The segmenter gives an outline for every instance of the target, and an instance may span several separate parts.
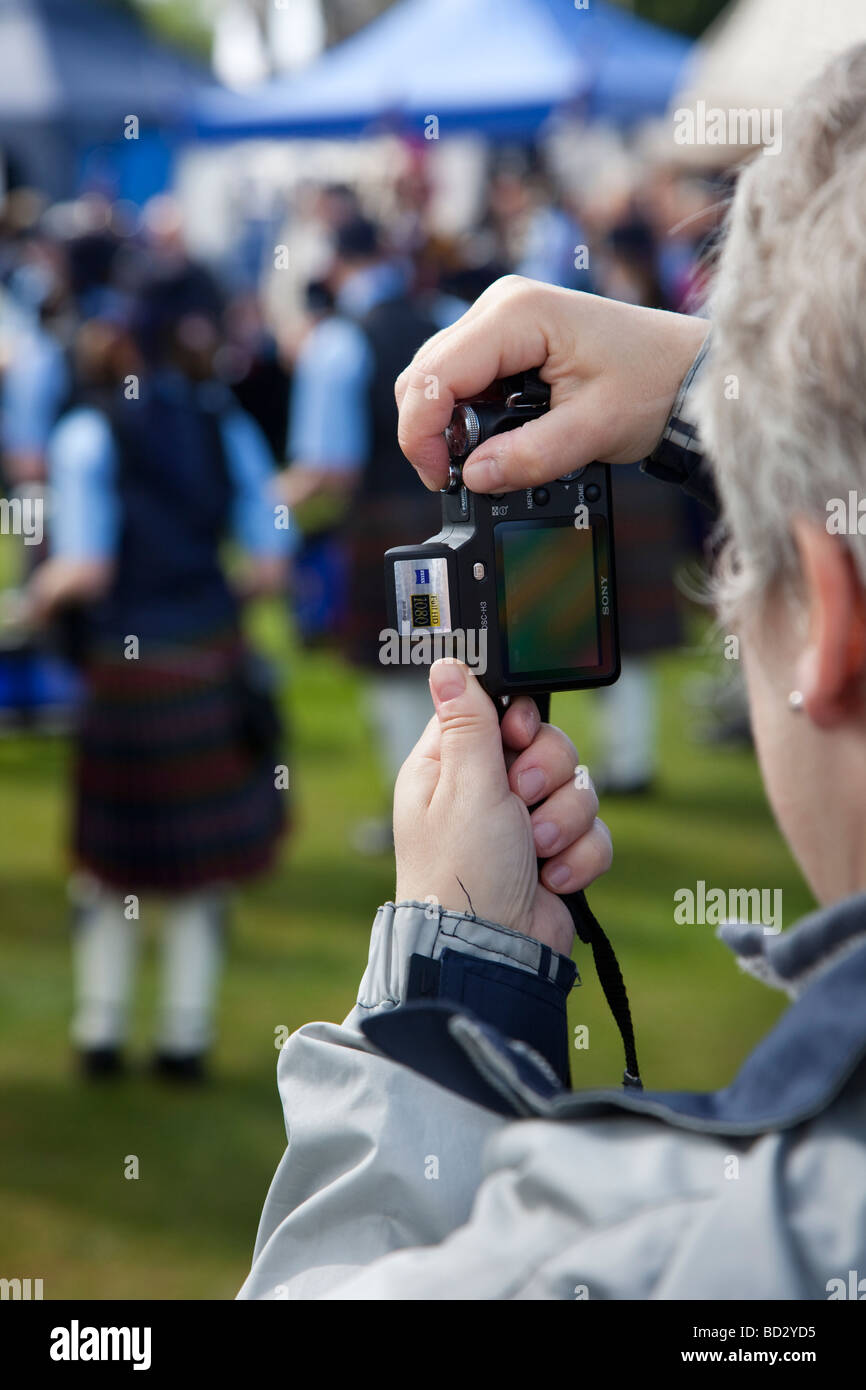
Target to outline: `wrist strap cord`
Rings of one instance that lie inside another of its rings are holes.
[[[621,1035],[625,1057],[625,1070],[623,1076],[623,1086],[628,1089],[642,1090],[632,1019],[626,988],[617,958],[608,936],[598,922],[587,901],[583,890],[562,896],[562,900],[570,912],[578,938],[591,948],[596,972],[607,1002]],[[548,722],[550,715],[550,693],[532,693],[543,722]],[[502,714],[507,706],[501,706]]]
[[[624,1087],[642,1090],[631,1013],[625,984],[616,955],[609,939],[589,906],[584,891],[562,896],[572,916],[579,939],[591,947],[595,968],[607,1002],[621,1035],[625,1056]]]

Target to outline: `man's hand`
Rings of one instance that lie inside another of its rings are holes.
[[[396,902],[433,900],[447,909],[466,911],[535,938],[568,956],[573,942],[572,918],[557,895],[582,889],[609,868],[613,856],[609,829],[597,817],[598,802],[594,789],[575,787],[576,749],[560,729],[541,723],[535,702],[522,696],[509,707],[500,727],[493,702],[463,663],[443,659],[431,667],[430,682],[436,713],[401,770],[395,789],[394,826],[397,871]],[[539,883],[537,856],[545,859]]]
[[[497,379],[535,366],[551,388],[551,410],[544,416],[480,444],[464,465],[463,479],[474,492],[500,492],[542,484],[591,462],[630,463],[647,456],[659,440],[679,386],[709,330],[708,321],[630,305],[509,275],[493,284],[457,322],[429,339],[396,381],[399,444],[430,490],[443,487],[447,478],[447,451],[443,435],[455,402],[478,393]]]

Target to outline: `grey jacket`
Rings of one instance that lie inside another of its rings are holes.
[[[420,904],[384,905],[375,919],[369,960],[356,1005],[343,1024],[312,1023],[294,1033],[281,1052],[278,1073],[289,1143],[267,1196],[243,1299],[822,1299],[866,1293],[866,896],[859,895],[811,916],[778,937],[744,926],[721,928],[743,968],[790,995],[793,1003],[727,1088],[709,1094],[568,1089],[552,1060],[526,1042],[520,1013],[539,1009],[565,1029],[565,998],[573,976],[547,947],[501,927]]]

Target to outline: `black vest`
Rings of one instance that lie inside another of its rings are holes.
[[[90,612],[94,633],[103,636],[134,632],[158,640],[194,640],[234,624],[237,609],[220,564],[220,544],[229,524],[234,493],[221,439],[221,418],[232,399],[222,387],[156,379],[144,384],[138,401],[112,400],[107,411],[118,456],[117,487],[123,519],[114,582],[105,599]]]
[[[360,483],[361,496],[402,495],[417,495],[420,485],[417,475],[405,458],[397,442],[397,410],[394,394],[394,382],[426,339],[437,331],[437,325],[418,303],[402,295],[379,303],[360,321],[373,351],[374,369],[370,385],[371,427],[370,455]]]

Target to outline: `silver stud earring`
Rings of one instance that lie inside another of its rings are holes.
[[[789,709],[793,712],[801,712],[804,707],[804,696],[802,692],[798,690],[793,690],[789,693],[788,700]]]

